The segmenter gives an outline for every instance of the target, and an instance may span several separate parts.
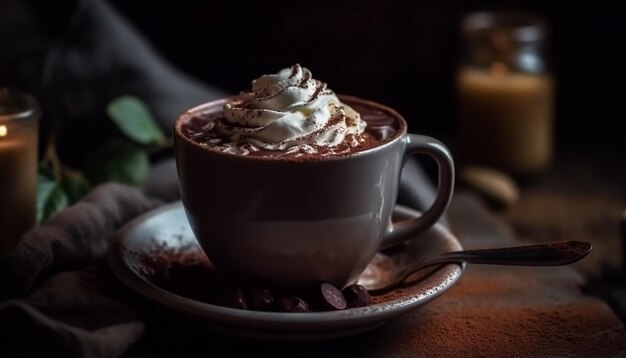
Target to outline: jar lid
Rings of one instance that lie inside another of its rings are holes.
[[[546,34],[546,23],[543,17],[538,14],[529,12],[509,10],[502,10],[498,11],[488,11],[472,13],[464,16],[461,25],[463,33],[469,36],[476,36],[480,37],[487,36],[493,36],[494,33],[507,37],[514,42],[531,42],[542,41]]]

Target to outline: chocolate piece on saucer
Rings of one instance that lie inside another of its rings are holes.
[[[248,292],[249,302],[252,309],[256,310],[267,311],[271,310],[274,304],[275,300],[273,294],[267,286],[252,286],[248,288]]]
[[[342,292],[346,300],[348,308],[363,307],[370,305],[372,300],[371,296],[365,287],[361,285],[357,284],[353,284],[348,286],[342,290]]]
[[[314,302],[316,309],[321,311],[336,310],[344,310],[347,306],[346,300],[342,292],[330,283],[322,283],[313,293],[312,297],[312,301]]]
[[[216,304],[228,307],[247,310],[249,307],[244,291],[240,288],[224,287],[217,291],[216,294],[211,301]]]
[[[285,312],[311,312],[310,308],[306,301],[301,298],[297,296],[288,296],[286,297],[281,297],[277,300],[276,304],[277,310]]]

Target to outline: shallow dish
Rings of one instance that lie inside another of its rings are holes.
[[[144,214],[123,227],[112,241],[108,253],[109,263],[115,275],[126,285],[144,297],[183,314],[194,318],[207,327],[219,332],[243,337],[270,340],[320,340],[353,335],[374,329],[394,319],[431,301],[449,289],[462,276],[463,264],[449,264],[421,271],[410,277],[406,284],[385,294],[373,297],[374,302],[367,307],[325,312],[299,313],[287,313],[244,310],[225,307],[182,296],[152,280],[154,258],[162,264],[175,257],[179,260],[185,257],[204,257],[191,230],[181,203],[177,202]],[[407,245],[393,248],[377,254],[360,278],[361,283],[385,275],[391,265],[401,265],[443,252],[462,250],[461,245],[453,234],[441,225],[437,224]],[[420,213],[398,205],[394,211],[394,221],[404,220]]]

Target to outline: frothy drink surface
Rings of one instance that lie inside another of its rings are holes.
[[[352,108],[360,114],[361,118],[367,125],[362,133],[354,136],[358,144],[353,146],[345,142],[339,144],[334,147],[332,152],[327,151],[325,146],[318,146],[318,153],[291,152],[287,149],[283,150],[264,150],[250,151],[245,155],[255,157],[259,156],[270,157],[287,157],[318,158],[322,156],[340,156],[365,150],[375,147],[388,141],[395,137],[400,125],[393,115],[382,110],[359,103],[349,103]],[[216,121],[223,121],[223,111],[214,109],[198,113],[194,116],[189,117],[181,126],[181,131],[184,136],[199,144],[204,145],[213,150],[220,151],[220,145],[213,143],[223,140],[220,134],[214,131]],[[248,143],[240,143],[245,147]]]

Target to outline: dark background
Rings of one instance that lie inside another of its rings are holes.
[[[472,11],[496,9],[517,9],[533,11],[545,16],[550,26],[548,55],[557,84],[556,121],[556,143],[577,146],[590,142],[623,148],[625,141],[624,111],[626,72],[626,53],[623,48],[626,37],[626,20],[624,14],[608,2],[504,1],[403,1],[399,0],[339,1],[262,1],[256,2],[179,0],[175,1],[111,0],[111,4],[125,16],[170,63],[206,83],[214,85],[233,93],[248,88],[252,79],[297,63],[309,68],[315,77],[326,81],[337,93],[348,93],[382,102],[394,107],[408,119],[410,131],[445,137],[453,135],[456,127],[455,113],[454,74],[460,51],[459,23],[461,16]],[[0,6],[12,1],[13,14],[0,14],[0,81],[38,93],[37,83],[44,74],[45,53],[41,53],[40,43],[58,43],[69,28],[77,1],[0,0]],[[36,15],[20,16],[21,8]],[[16,56],[12,48],[21,49]]]
[[[544,15],[550,26],[548,54],[557,83],[556,124],[557,142],[577,144],[584,138],[599,142],[609,137],[609,141],[624,142],[624,102],[626,98],[626,55],[624,48],[626,37],[626,16],[614,6],[601,2],[513,1],[408,1],[390,0],[312,2],[308,1],[263,1],[246,4],[235,1],[202,2],[187,0],[173,2],[133,1],[114,0],[113,4],[126,15],[160,52],[176,65],[195,76],[233,92],[248,88],[251,79],[298,62],[312,70],[315,77],[326,81],[338,93],[350,93],[384,102],[398,109],[407,119],[412,131],[435,135],[453,134],[455,126],[455,115],[453,77],[460,49],[459,20],[463,14],[478,10],[509,8],[534,11]]]

